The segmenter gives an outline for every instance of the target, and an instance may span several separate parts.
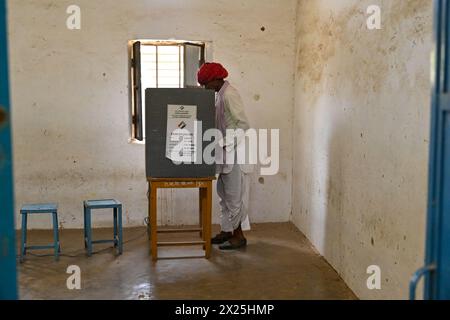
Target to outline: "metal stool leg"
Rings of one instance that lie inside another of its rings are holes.
[[[113,214],[114,232],[114,247],[118,247],[118,232],[117,227],[118,221],[118,209],[116,206],[114,209],[113,207],[114,214]]]
[[[86,208],[86,219],[87,237],[87,251],[88,256],[91,256],[92,254],[92,238],[91,219],[91,210],[90,208]]]
[[[59,229],[57,216],[57,212],[52,212],[53,220],[53,224],[54,242],[54,250],[55,260],[58,261],[59,259],[59,250],[60,252],[59,243],[59,234],[58,229]]]
[[[84,205],[83,208],[84,227],[84,239],[83,237],[84,245],[85,249],[87,249],[87,227],[86,218],[87,220],[86,211],[86,205]]]
[[[59,230],[59,221],[58,216],[56,211],[56,219],[58,228],[57,231],[58,248],[58,252],[60,255],[61,251],[61,244]]]
[[[21,251],[20,262],[22,263],[26,254],[26,250],[27,232],[27,212],[22,212],[22,221],[21,240]]]
[[[122,205],[119,205],[118,210],[118,232],[119,240],[118,238],[119,246],[119,254],[122,254],[123,252],[123,237],[122,218]]]

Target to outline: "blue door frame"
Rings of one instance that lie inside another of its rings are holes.
[[[9,95],[8,74],[8,66],[7,25],[6,0],[0,0],[0,191],[0,293],[0,299],[6,300],[18,299],[17,288],[16,260],[15,245],[14,210],[13,177],[11,136]]]
[[[411,280],[410,291],[411,300],[415,298],[416,286],[421,277],[425,277],[425,283],[424,298],[428,300],[450,300],[450,294],[450,46],[450,0],[434,0],[435,12],[434,42],[433,83],[430,152],[427,236],[425,268],[420,269]]]

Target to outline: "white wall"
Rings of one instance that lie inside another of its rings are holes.
[[[415,270],[423,264],[424,255],[430,100],[430,61],[432,26],[432,0],[379,0],[375,1],[341,0],[300,0],[298,7],[296,81],[293,205],[293,220],[361,299],[379,298],[406,299],[409,278]],[[366,27],[366,8],[372,4],[380,5],[382,10],[382,31],[369,31]],[[379,265],[382,271],[382,290],[368,291],[366,268],[370,265]]]
[[[278,175],[265,178],[265,185],[259,184],[257,174],[252,178],[250,212],[253,222],[288,221],[291,210],[292,134],[294,72],[292,68],[295,58],[295,0],[272,1],[268,0],[213,1],[203,0],[163,0],[104,1],[76,0],[82,11],[82,30],[70,32],[66,27],[66,9],[74,1],[52,0],[8,0],[10,40],[12,104],[16,202],[16,212],[23,203],[46,202],[59,202],[60,225],[65,228],[82,228],[82,200],[96,198],[116,198],[124,203],[126,226],[141,225],[147,213],[146,185],[144,165],[144,146],[129,144],[128,54],[127,41],[137,38],[207,40],[213,42],[215,59],[223,63],[230,71],[230,80],[241,91],[251,123],[257,128],[281,128],[281,169]],[[173,224],[195,224],[197,199],[194,191],[171,191],[161,194],[160,208],[166,212],[163,222]],[[34,218],[30,224],[30,228],[50,228],[50,219]],[[96,219],[98,225],[111,225],[111,217]],[[214,216],[216,221],[219,214],[216,198]]]

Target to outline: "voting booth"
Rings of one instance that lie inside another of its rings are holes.
[[[190,178],[209,177],[215,175],[215,165],[203,163],[203,149],[212,142],[203,140],[203,135],[206,130],[215,128],[215,91],[194,88],[174,89],[147,89],[145,102],[146,138],[146,177],[161,178]]]
[[[149,229],[151,244],[151,254],[154,261],[158,260],[158,247],[173,246],[202,246],[206,258],[210,258],[211,248],[211,217],[213,180],[215,180],[215,163],[206,164],[203,160],[203,152],[206,147],[211,144],[211,141],[203,141],[203,135],[209,129],[215,128],[215,91],[194,88],[178,89],[160,89],[146,89],[145,106],[146,149],[146,173],[149,186]],[[194,188],[199,189],[199,223],[197,227],[186,229],[160,228],[157,224],[157,209],[158,189],[175,188],[179,189]],[[165,233],[199,233],[200,239],[196,241],[190,241],[164,242],[158,241],[158,234]]]

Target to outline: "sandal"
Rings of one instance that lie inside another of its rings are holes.
[[[242,248],[247,246],[247,240],[245,239],[238,239],[240,240],[231,241],[227,241],[222,245],[218,248],[221,250],[234,250]]]
[[[232,233],[230,232],[224,232],[222,231],[221,233],[216,235],[215,237],[211,239],[211,243],[214,244],[222,244],[226,242],[232,237]]]

